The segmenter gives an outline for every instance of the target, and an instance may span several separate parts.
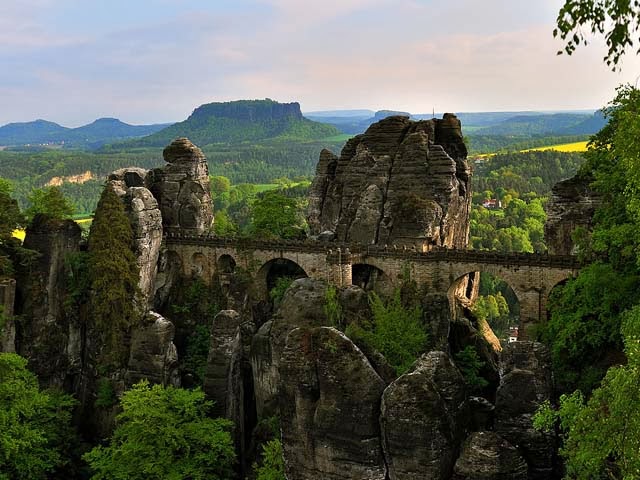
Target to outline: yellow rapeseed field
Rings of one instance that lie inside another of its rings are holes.
[[[541,151],[554,150],[562,152],[583,152],[587,150],[587,141],[583,141],[581,142],[577,142],[561,144],[548,146],[540,147],[524,150],[521,152],[534,151]]]

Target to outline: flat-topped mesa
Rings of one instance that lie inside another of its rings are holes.
[[[165,230],[178,229],[184,233],[201,234],[209,230],[214,220],[212,201],[210,194],[207,162],[203,152],[186,138],[178,138],[163,150],[164,160],[168,163],[164,167],[153,169],[150,189],[159,205]]]
[[[308,222],[313,236],[330,231],[338,241],[372,244],[416,246],[419,250],[427,250],[432,246],[466,248],[468,241],[471,199],[470,168],[466,160],[467,150],[463,140],[460,122],[455,115],[447,113],[442,119],[414,121],[404,116],[392,116],[371,125],[366,132],[349,140],[338,158],[326,149],[321,152],[315,178],[310,189]]]

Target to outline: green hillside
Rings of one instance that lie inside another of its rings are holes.
[[[269,99],[263,100],[245,100],[205,104],[197,108],[185,121],[177,123],[145,138],[121,144],[122,146],[149,147],[165,146],[177,137],[186,137],[199,146],[221,143],[233,143],[256,142],[270,139],[300,141],[317,140],[338,135],[339,131],[333,126],[312,121],[303,117],[298,103],[279,103]]]

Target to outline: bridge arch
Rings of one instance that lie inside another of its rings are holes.
[[[257,297],[266,301],[269,297],[269,292],[276,286],[278,279],[286,277],[294,279],[309,277],[307,273],[297,262],[290,259],[282,257],[278,257],[270,260],[263,264],[258,270],[255,276],[255,282]]]
[[[450,285],[447,293],[452,306],[452,311],[457,313],[456,302],[474,312],[478,322],[477,326],[484,337],[499,350],[498,342],[503,345],[507,343],[518,339],[520,326],[522,302],[521,293],[509,280],[485,270],[480,271],[471,271],[459,276]]]
[[[216,265],[218,274],[230,274],[234,273],[237,263],[235,259],[232,255],[228,254],[222,254],[217,258]]]
[[[370,263],[361,262],[352,264],[352,284],[360,287],[367,291],[374,291],[380,294],[388,294],[392,292],[393,288],[392,280],[388,276],[380,267]]]

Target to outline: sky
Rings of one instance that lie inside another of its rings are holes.
[[[100,117],[115,117],[132,124],[175,122],[185,119],[198,105],[216,101],[269,98],[283,102],[299,101],[303,111],[346,109],[393,109],[414,113],[443,112],[599,109],[614,96],[616,86],[627,82],[635,84],[640,74],[640,57],[627,53],[620,72],[612,72],[602,60],[605,52],[602,40],[596,39],[570,56],[555,54],[564,44],[552,36],[556,15],[564,0],[123,0],[0,0],[0,125],[43,118],[74,128]]]

